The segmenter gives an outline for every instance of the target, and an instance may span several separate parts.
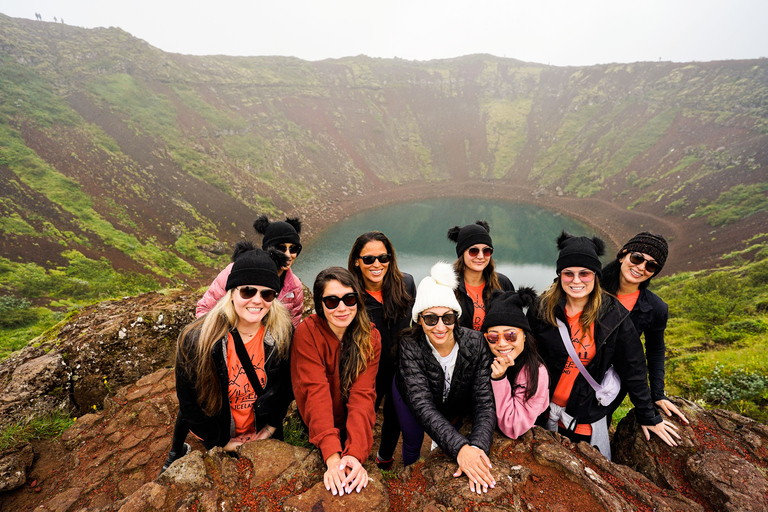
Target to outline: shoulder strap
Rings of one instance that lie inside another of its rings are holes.
[[[575,350],[566,326],[560,319],[556,319],[561,338],[566,349],[572,361],[593,389],[597,392],[601,390],[602,386],[596,382],[583,365]]]
[[[237,356],[257,396],[263,395],[264,389],[261,385],[243,342],[237,330],[233,329],[231,333],[233,337],[234,344]]]

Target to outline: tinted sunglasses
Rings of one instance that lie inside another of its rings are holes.
[[[360,256],[360,260],[361,259],[365,265],[372,265],[377,259],[382,264],[386,264],[390,262],[391,256],[390,254],[382,254],[374,257],[373,255]]]
[[[577,273],[567,270],[563,270],[565,271],[561,271],[560,276],[562,281],[567,283],[573,281],[578,274],[578,276],[580,281],[585,283],[590,282],[595,279],[595,272],[588,270],[582,270]]]
[[[345,296],[340,297],[333,295],[323,297],[322,300],[323,303],[328,310],[333,310],[337,308],[342,301],[347,307],[351,307],[355,306],[358,302],[358,296],[357,292],[352,292],[344,295]]]
[[[635,265],[639,265],[645,262],[645,269],[649,272],[654,273],[660,269],[660,265],[655,260],[649,259],[645,259],[641,253],[637,252],[633,252],[629,254],[630,262]]]
[[[291,244],[289,248],[286,244],[278,244],[274,246],[278,251],[284,253],[287,251],[294,255],[298,255],[302,249],[302,244]]]
[[[500,341],[502,335],[507,342],[513,342],[517,341],[518,335],[518,331],[504,331],[501,336],[496,332],[489,332],[484,334],[485,339],[490,343],[495,344]]]
[[[427,326],[434,326],[438,324],[438,321],[442,319],[444,325],[449,326],[455,324],[457,318],[456,314],[452,312],[448,312],[440,316],[433,314],[425,314],[427,315],[419,314],[419,315]]]
[[[273,289],[265,289],[259,290],[258,288],[250,286],[244,286],[238,288],[239,293],[242,299],[247,300],[252,298],[260,293],[261,297],[264,302],[271,302],[275,299],[276,293]]]
[[[472,247],[467,250],[470,257],[474,258],[477,257],[481,250],[481,249],[476,247]],[[483,256],[487,258],[493,254],[493,248],[487,246],[482,249]]]

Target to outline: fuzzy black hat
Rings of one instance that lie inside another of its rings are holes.
[[[668,254],[668,246],[667,242],[663,236],[658,234],[654,234],[646,231],[637,234],[627,242],[617,254],[617,259],[630,252],[637,252],[644,253],[650,256],[659,264],[659,268],[656,273],[660,272],[666,261]]]
[[[279,292],[280,284],[278,269],[284,267],[287,263],[287,257],[284,253],[274,250],[267,251],[254,247],[252,243],[247,241],[242,241],[237,243],[232,256],[233,265],[225,287],[227,291],[238,286],[253,285],[265,286]]]
[[[493,243],[489,233],[490,229],[488,223],[483,220],[479,220],[474,223],[463,227],[455,226],[449,229],[447,235],[449,240],[457,244],[456,251],[457,257],[461,257],[465,250],[477,244],[484,244],[493,247]]]
[[[525,287],[521,287],[515,292],[507,292],[496,290],[490,299],[488,309],[480,331],[485,332],[490,328],[496,326],[508,326],[517,327],[526,331],[531,331],[530,326],[523,308],[531,308],[536,298],[536,293],[533,288]]]
[[[584,236],[576,237],[563,230],[557,241],[557,246],[560,251],[557,263],[556,270],[558,274],[564,269],[570,267],[582,267],[594,271],[599,280],[602,277],[601,268],[601,263],[599,257],[603,255],[605,251],[605,244],[603,240],[596,236],[589,238]]]
[[[301,221],[297,218],[287,218],[283,221],[270,222],[266,215],[261,215],[254,221],[253,226],[256,231],[263,236],[262,243],[262,250],[283,243],[300,244]]]

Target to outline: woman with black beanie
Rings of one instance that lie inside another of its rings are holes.
[[[190,450],[184,441],[189,431],[201,440],[207,450],[217,445],[230,452],[246,441],[275,437],[282,440],[282,423],[293,396],[291,387],[289,355],[293,330],[289,312],[276,298],[280,286],[278,269],[286,264],[284,254],[274,251],[269,252],[256,248],[249,242],[238,242],[233,255],[233,264],[225,285],[225,294],[209,312],[184,328],[178,338],[175,374],[179,407],[170,453],[162,471]]]
[[[618,252],[615,259],[602,268],[603,277],[602,282],[605,291],[616,296],[622,304],[630,313],[630,317],[638,333],[643,335],[652,400],[661,411],[668,416],[675,414],[685,423],[689,423],[684,415],[665,395],[665,341],[664,336],[668,319],[668,306],[662,299],[648,289],[651,279],[660,272],[665,264],[668,254],[668,243],[662,235],[642,231],[630,239]],[[622,389],[611,407],[611,413],[620,405],[626,395],[626,390]]]
[[[449,229],[447,235],[448,239],[456,244],[457,259],[454,264],[454,269],[458,275],[459,280],[456,295],[464,313],[460,319],[462,327],[479,331],[482,326],[485,315],[486,307],[494,290],[514,291],[514,287],[511,281],[504,275],[495,271],[495,264],[492,256],[494,251],[488,223],[483,220],[479,220],[463,227],[455,226]]]
[[[661,418],[654,408],[646,378],[647,373],[642,344],[627,311],[616,298],[604,292],[600,286],[601,266],[599,258],[604,252],[605,244],[600,238],[576,237],[564,232],[558,238],[557,279],[540,297],[533,313],[529,312],[531,327],[550,375],[550,411],[544,418],[547,428],[561,433],[575,442],[585,441],[596,447],[609,459],[611,455],[606,420],[612,398],[598,397],[595,386],[618,390],[618,385],[610,386],[605,376],[617,376],[630,395],[638,422],[648,440],[652,431],[670,446],[676,446],[673,436],[680,438],[675,425]],[[579,363],[587,374],[582,374]],[[578,360],[575,364],[571,354]]]

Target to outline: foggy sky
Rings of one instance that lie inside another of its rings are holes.
[[[484,0],[466,1],[444,0],[270,0],[183,0],[0,0],[0,12],[9,16],[33,19],[38,11],[46,22],[52,22],[54,16],[70,25],[90,28],[116,26],[166,52],[200,55],[220,54],[249,56],[280,55],[316,60],[364,54],[373,57],[426,60],[481,53],[552,65],[589,65],[614,62],[665,61],[687,62],[768,57],[768,0],[651,0],[640,2],[577,0]]]

